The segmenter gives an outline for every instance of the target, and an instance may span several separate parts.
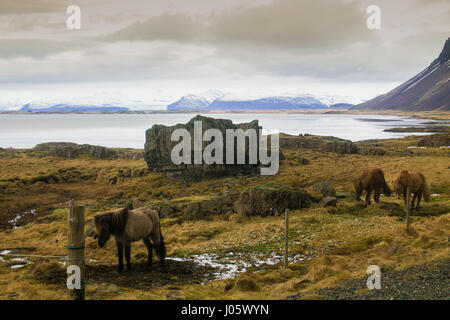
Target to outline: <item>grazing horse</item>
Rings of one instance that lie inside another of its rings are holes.
[[[98,246],[103,247],[106,243],[112,234],[115,239],[118,253],[119,266],[118,264],[119,274],[123,269],[123,251],[125,248],[125,256],[128,270],[131,270],[130,255],[131,243],[142,239],[147,248],[148,254],[147,269],[152,265],[152,250],[154,244],[156,253],[160,260],[161,265],[166,257],[166,250],[160,227],[160,220],[157,212],[146,208],[142,208],[131,210],[127,208],[117,210],[100,213],[94,217],[94,221],[95,233],[94,238],[98,238]]]
[[[399,197],[402,195],[406,205],[407,199],[407,188],[409,187],[412,194],[413,194],[413,198],[411,203],[411,207],[414,208],[414,203],[417,197],[417,203],[415,208],[417,209],[423,196],[425,201],[428,202],[431,200],[430,190],[423,174],[419,172],[408,172],[407,170],[403,170],[397,177],[394,181],[394,185],[395,191]]]
[[[366,169],[361,176],[357,179],[353,181],[356,195],[356,199],[359,200],[364,190],[366,191],[365,203],[365,207],[370,204],[370,196],[373,190],[374,192],[374,199],[377,204],[380,197],[381,189],[383,189],[383,193],[387,196],[390,196],[391,192],[385,180],[383,171],[378,168]]]

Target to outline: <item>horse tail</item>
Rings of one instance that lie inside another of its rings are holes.
[[[160,242],[157,244],[155,244],[155,250],[161,262],[163,262],[166,257],[167,253],[164,241],[163,236],[161,232],[161,227],[159,222],[159,232]]]
[[[424,199],[427,203],[428,202],[431,200],[431,196],[429,188],[427,183],[425,179],[423,181],[423,193]]]

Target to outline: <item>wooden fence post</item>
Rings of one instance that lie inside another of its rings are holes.
[[[84,226],[85,222],[84,215],[84,207],[70,205],[68,215],[68,244],[66,247],[68,251],[66,266],[68,268],[72,266],[79,268],[80,274],[79,282],[80,286],[79,288],[68,288],[69,297],[74,300],[84,300],[85,296],[85,271],[84,250],[85,246],[84,235]]]
[[[407,187],[407,194],[406,211],[406,228],[408,231],[409,227],[409,223],[410,209],[410,200],[411,192],[410,187]]]
[[[287,268],[288,264],[288,242],[289,224],[289,209],[286,209],[285,212],[285,243],[284,262],[284,267]]]

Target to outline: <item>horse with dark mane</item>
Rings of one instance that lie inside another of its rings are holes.
[[[383,190],[383,193],[387,196],[391,196],[391,191],[388,186],[385,180],[383,171],[378,168],[366,169],[361,176],[353,181],[355,189],[356,199],[360,201],[360,197],[364,191],[366,191],[365,202],[365,206],[370,205],[370,197],[373,190],[374,192],[374,199],[377,204],[379,201],[381,190]]]
[[[413,194],[413,198],[411,203],[411,207],[414,208],[414,203],[417,197],[416,209],[417,209],[423,196],[425,201],[428,202],[431,200],[430,190],[423,174],[419,172],[408,172],[407,170],[403,170],[397,177],[394,181],[394,189],[398,196],[403,196],[406,205],[407,199],[407,188],[409,187],[412,194]]]
[[[103,247],[106,243],[112,234],[115,239],[117,247],[119,264],[118,267],[120,273],[123,269],[123,252],[125,248],[125,256],[128,270],[131,269],[130,259],[131,243],[142,239],[147,248],[148,254],[147,267],[149,268],[152,263],[152,252],[154,244],[156,253],[160,260],[161,265],[166,257],[166,250],[161,230],[159,217],[157,212],[146,208],[142,208],[131,210],[127,208],[117,210],[100,213],[94,217],[94,221],[95,233],[94,238],[98,238],[98,246]]]

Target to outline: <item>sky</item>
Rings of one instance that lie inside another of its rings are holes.
[[[200,94],[209,90],[216,90],[236,96],[294,94],[307,93],[332,95],[353,103],[363,101],[387,92],[428,66],[439,54],[450,33],[450,0],[360,0],[318,0],[312,1],[290,0],[24,0],[11,1],[0,1],[0,109],[16,109],[26,103],[105,103],[127,104],[135,109],[159,109],[187,94]],[[368,30],[366,23],[369,16],[366,12],[368,5],[377,5],[381,11],[381,29]],[[66,11],[70,5],[77,5],[81,11],[81,30],[68,30],[66,21],[70,15]]]

